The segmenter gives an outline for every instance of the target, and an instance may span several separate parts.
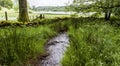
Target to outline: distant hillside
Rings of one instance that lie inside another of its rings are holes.
[[[68,10],[64,7],[66,6],[40,6],[33,9],[36,11],[66,11]]]

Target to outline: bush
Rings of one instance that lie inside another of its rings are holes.
[[[79,14],[71,14],[70,16],[74,18],[79,16],[77,15]]]
[[[6,8],[12,8],[13,4],[12,0],[0,0],[0,6],[2,6],[2,7],[6,7]],[[3,3],[3,2],[5,2]],[[4,3],[5,3],[5,4]]]
[[[101,13],[94,13],[94,14],[90,16],[92,17],[101,17],[102,16]]]

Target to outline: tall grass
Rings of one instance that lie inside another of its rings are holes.
[[[78,27],[80,28],[76,29],[74,27],[70,27],[70,29],[68,33],[70,37],[70,46],[67,51],[64,57],[62,62],[63,66],[119,66],[120,64],[120,30],[113,27],[107,24],[101,24],[97,23],[93,25],[82,25]]]
[[[48,27],[46,26],[43,27],[43,26],[40,27],[27,27],[19,28],[21,27],[12,28],[8,28],[0,29],[0,65],[5,66],[22,66],[27,65],[28,61],[32,58],[36,58],[37,54],[42,54],[44,51],[44,45],[47,39],[54,35],[55,34],[57,34]]]
[[[47,39],[56,34],[56,32],[60,32],[67,31],[68,29],[68,33],[70,37],[70,46],[64,57],[62,62],[63,66],[116,66],[120,65],[120,42],[120,30],[110,25],[110,21],[105,21],[104,19],[100,18],[99,19],[95,18],[91,18],[87,17],[89,18],[60,18],[50,19],[46,19],[40,20],[42,19],[38,19],[34,22],[37,22],[41,24],[41,26],[39,27],[27,27],[19,28],[21,27],[12,28],[8,28],[0,29],[0,65],[4,66],[22,66],[26,65],[26,66],[30,63],[28,61],[32,58],[37,58],[35,57],[39,54],[43,54],[44,52],[44,45]]]

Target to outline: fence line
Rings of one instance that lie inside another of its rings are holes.
[[[8,13],[8,12],[6,12],[5,10],[4,15],[0,16],[0,20],[17,20],[18,17],[18,15],[14,15],[14,16],[9,16],[9,14],[12,14],[12,13]],[[39,18],[42,19],[45,18],[44,14],[34,14],[29,16],[29,18],[31,22],[33,20],[37,18]],[[13,13],[14,14],[14,13]]]

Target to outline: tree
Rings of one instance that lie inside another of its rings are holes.
[[[28,11],[27,4],[27,0],[19,0],[19,16],[18,21],[25,22],[29,22]]]
[[[119,9],[120,5],[119,2],[120,4],[120,0],[99,0],[101,1],[97,0],[96,5],[97,3],[99,4],[95,7],[98,7],[100,10],[100,7],[105,14],[105,19],[108,20],[110,19],[111,15],[111,14],[115,14],[115,13],[114,9]],[[116,11],[118,12],[119,10]]]
[[[95,6],[99,9],[101,8],[102,9],[102,13],[103,11],[105,15],[105,19],[108,20],[110,19],[112,12],[112,8],[109,7],[113,7],[114,1],[115,0],[96,0]]]
[[[120,0],[74,0],[73,3],[77,5],[77,11],[80,10],[82,11],[87,10],[94,9],[94,11],[99,12],[103,12],[105,15],[105,19],[108,20],[110,19],[112,13],[114,13],[113,9],[116,8],[120,7],[120,6],[119,2],[120,4]]]
[[[0,6],[8,8],[12,8],[13,4],[14,3],[10,0],[0,0]]]

